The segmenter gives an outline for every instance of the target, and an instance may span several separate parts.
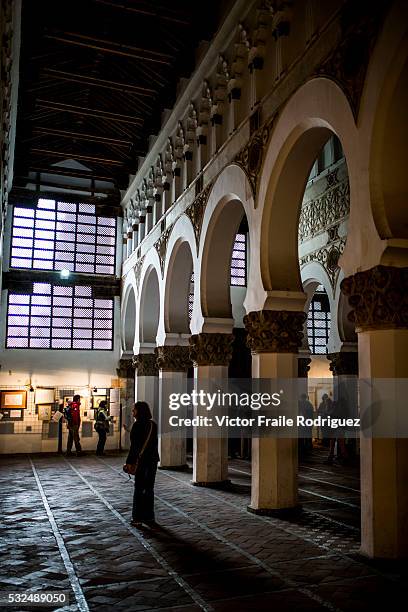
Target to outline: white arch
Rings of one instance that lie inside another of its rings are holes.
[[[157,278],[158,288],[158,300],[159,324],[162,317],[161,308],[160,306],[162,302],[163,283],[161,273],[160,260],[156,249],[153,246],[145,255],[140,273],[139,288],[137,305],[136,332],[135,353],[140,353],[142,348],[146,348],[153,349],[156,344],[156,342],[145,343],[141,334],[141,327],[143,323],[141,319],[142,315],[144,312],[144,303],[146,296],[146,290],[150,275],[155,274]]]
[[[228,327],[232,327],[233,321],[227,313],[228,308],[225,307],[220,317],[207,316],[211,309],[208,305],[208,291],[209,259],[213,252],[210,246],[216,243],[222,248],[235,234],[242,216],[245,213],[248,222],[250,251],[249,256],[250,267],[248,275],[249,282],[247,292],[251,290],[251,284],[260,280],[259,267],[259,255],[252,245],[256,243],[253,224],[254,212],[254,202],[251,187],[244,171],[238,166],[233,164],[226,167],[217,178],[209,195],[203,219],[200,240],[198,262],[198,273],[196,278],[200,279],[200,291],[195,292],[195,300],[191,327],[192,333],[199,333],[203,331],[216,331],[217,326],[221,329],[224,324]],[[220,231],[219,221],[222,225],[222,232],[228,238],[224,240],[211,242],[214,231]],[[229,299],[229,286],[224,281],[222,289],[224,301]]]
[[[346,97],[338,85],[326,78],[315,78],[301,86],[287,102],[272,132],[262,168],[259,182],[258,213],[261,217],[261,266],[264,291],[257,296],[257,309],[263,308],[269,292],[279,291],[296,293],[301,291],[301,280],[298,271],[297,239],[298,211],[295,204],[300,205],[310,167],[324,143],[332,132],[339,137],[345,152],[349,173],[351,200],[351,209],[358,207],[360,193],[359,182],[362,171],[357,130],[351,109]],[[360,235],[355,233],[348,239],[346,249],[354,253],[362,248]],[[347,273],[352,273],[357,260],[344,255],[342,255],[348,266]],[[287,262],[287,268],[282,267],[282,262]],[[375,229],[371,218],[371,230]]]
[[[137,301],[137,292],[136,281],[133,268],[126,276],[122,292],[122,297],[120,318],[121,324],[121,345],[122,351],[128,353],[133,350],[136,338],[136,323]],[[134,318],[135,316],[134,325],[134,329],[132,346],[127,346],[126,337],[127,339],[127,331],[126,327],[128,323],[127,318],[128,314],[129,300],[133,293],[133,297],[135,306]]]
[[[161,311],[164,314],[160,318],[158,335],[157,338],[158,345],[164,345],[169,337],[170,321],[170,293],[171,295],[170,287],[174,280],[175,265],[177,256],[182,245],[187,243],[191,256],[193,268],[194,278],[198,278],[198,263],[196,241],[193,227],[191,222],[187,215],[182,215],[176,222],[171,232],[167,246],[164,272],[164,276]],[[183,334],[178,334],[179,338],[172,338],[172,342],[178,343],[186,340]],[[180,279],[182,286],[182,294],[186,294],[184,285],[185,279]],[[198,293],[197,283],[194,283],[194,292]]]

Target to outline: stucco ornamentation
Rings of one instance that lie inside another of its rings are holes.
[[[158,371],[156,357],[155,353],[140,353],[142,354],[135,355],[132,360],[133,366],[137,371],[137,376],[158,376]]]
[[[341,290],[347,296],[352,310],[347,317],[356,324],[356,331],[364,331],[372,329],[385,329],[408,328],[408,267],[393,267],[380,265],[365,271],[357,273],[344,279],[341,284]]]
[[[177,372],[185,372],[191,365],[191,363],[188,346],[180,346],[176,345],[174,346],[160,346],[156,348],[157,365],[159,370]]]
[[[303,333],[303,326],[306,319],[306,313],[297,311],[285,311],[263,310],[248,313],[244,318],[244,323],[248,333],[247,344],[253,354],[262,353],[297,353],[302,343]]]
[[[198,195],[185,211],[186,214],[190,219],[193,226],[196,242],[197,251],[198,253],[201,231],[203,218],[208,199],[213,183],[211,182],[206,185],[206,186]]]
[[[198,366],[203,365],[218,365],[227,366],[231,360],[232,354],[232,346],[234,338],[232,334],[214,333],[202,333],[190,336],[190,357],[193,364]]]

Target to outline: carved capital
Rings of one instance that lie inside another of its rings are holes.
[[[232,356],[232,347],[234,338],[232,334],[216,333],[202,333],[190,336],[190,358],[195,366],[206,365],[217,365],[228,366]]]
[[[119,362],[119,366],[116,370],[118,378],[134,378],[135,373],[132,359],[120,359]]]
[[[297,353],[302,343],[303,333],[303,325],[306,319],[306,313],[297,311],[285,311],[263,310],[248,313],[244,318],[244,323],[248,333],[247,344],[253,354],[262,353]]]
[[[161,346],[156,348],[157,363],[158,369],[163,371],[180,372],[185,372],[190,367],[191,363],[188,346]]]
[[[142,353],[134,356],[132,362],[133,362],[133,366],[137,371],[137,376],[158,376],[158,371],[156,359],[156,355],[152,353]]]
[[[341,352],[328,354],[327,358],[330,362],[330,371],[332,371],[334,376],[345,376],[358,375],[358,353],[355,351],[348,352]]]
[[[385,329],[408,328],[408,267],[399,268],[379,265],[369,270],[357,273],[344,279],[341,284],[341,290],[348,298],[352,310],[349,314],[349,320],[355,323],[357,331],[364,331],[372,329]]]
[[[308,377],[308,373],[310,369],[311,358],[302,357],[298,357],[298,377],[301,378],[306,378]]]

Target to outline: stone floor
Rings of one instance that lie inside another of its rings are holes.
[[[0,511],[2,519],[0,529],[0,590],[21,592],[68,591],[70,605],[45,607],[16,606],[12,609],[27,610],[159,610],[276,611],[372,611],[376,605],[393,610],[406,609],[408,569],[402,564],[370,562],[359,556],[359,480],[357,467],[324,464],[323,452],[315,451],[309,461],[301,463],[299,481],[300,499],[303,509],[300,515],[289,520],[256,516],[246,511],[250,493],[250,463],[242,460],[230,461],[231,490],[223,491],[192,487],[190,473],[159,470],[156,485],[156,513],[161,529],[139,531],[129,525],[133,484],[121,471],[123,457],[116,455],[99,458],[89,455],[67,459],[60,456],[16,456],[0,458]]]

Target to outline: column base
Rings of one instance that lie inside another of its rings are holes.
[[[257,515],[266,516],[284,519],[298,516],[302,511],[302,506],[299,504],[295,506],[288,508],[273,509],[265,508],[252,508],[251,506],[247,506],[247,511]]]
[[[187,471],[190,469],[188,465],[186,464],[181,465],[167,466],[168,465],[163,466],[159,465],[158,468],[160,470],[181,471]]]
[[[210,488],[217,489],[229,489],[231,486],[231,481],[228,479],[221,481],[214,481],[210,482],[204,481],[190,481],[193,486]]]

